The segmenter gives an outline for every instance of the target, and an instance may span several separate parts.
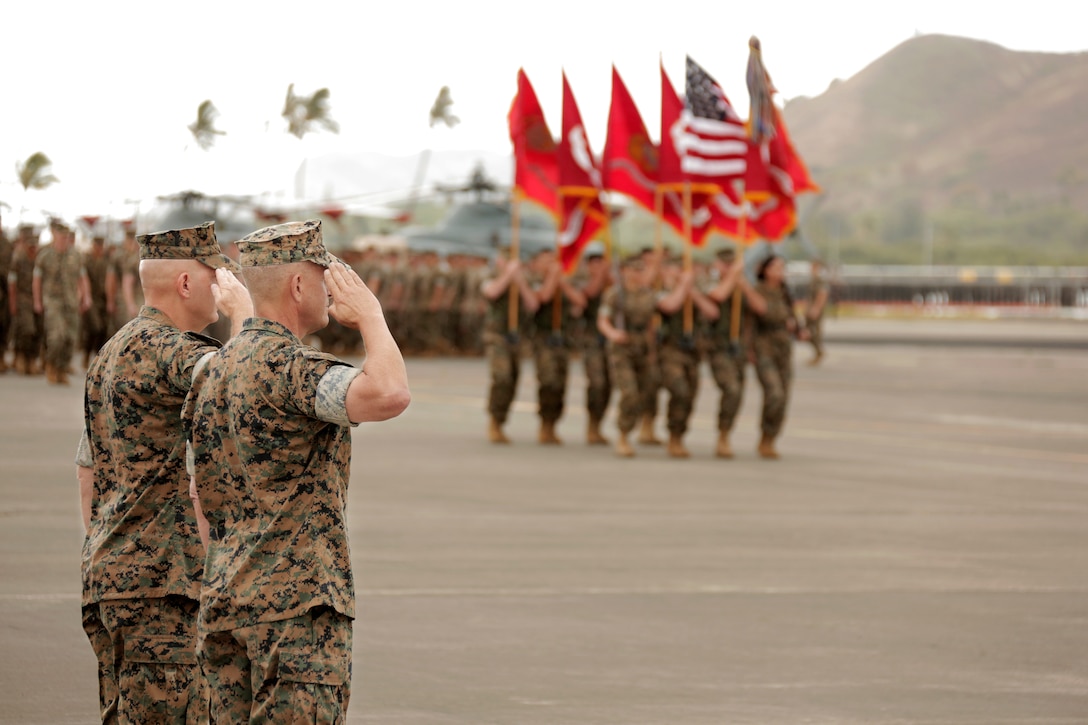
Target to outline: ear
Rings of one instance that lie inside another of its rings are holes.
[[[191,297],[193,292],[191,278],[188,272],[182,272],[177,277],[175,281],[176,290],[179,296],[183,299],[187,299]]]
[[[303,286],[303,282],[301,273],[292,275],[289,288],[293,299],[296,303],[300,303],[304,299]]]

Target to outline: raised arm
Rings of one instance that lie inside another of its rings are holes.
[[[328,312],[343,325],[359,330],[364,342],[366,357],[362,372],[354,378],[347,390],[346,406],[349,419],[353,422],[381,421],[395,417],[405,410],[411,401],[405,363],[398,347],[388,328],[380,303],[353,270],[343,265],[333,264],[325,273],[325,281],[332,299]]]

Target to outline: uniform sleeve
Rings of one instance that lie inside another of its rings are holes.
[[[351,381],[360,371],[335,357],[310,348],[299,348],[288,363],[283,395],[287,398],[285,402],[297,413],[327,422],[349,426],[346,410],[346,390]],[[335,368],[344,368],[346,371],[338,371],[325,381],[326,376]]]
[[[600,305],[598,309],[598,319],[602,318],[611,319],[613,312],[613,307],[616,295],[614,289],[608,289],[602,296]]]
[[[342,426],[354,426],[359,424],[350,422],[346,405],[346,397],[348,389],[351,383],[362,371],[357,368],[346,365],[337,365],[330,368],[321,379],[318,385],[317,397],[315,403],[315,417],[322,421]]]
[[[77,449],[75,459],[75,464],[82,467],[93,468],[93,458],[86,427],[84,427]]]

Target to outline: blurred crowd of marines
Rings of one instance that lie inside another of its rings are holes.
[[[721,394],[715,456],[733,457],[729,436],[742,399],[746,366],[752,366],[764,391],[759,452],[764,458],[778,457],[773,444],[781,429],[790,388],[790,347],[783,340],[806,339],[813,345],[812,365],[823,359],[821,322],[829,297],[821,262],[814,262],[809,296],[799,317],[784,278],[769,292],[764,279],[746,280],[742,258],[729,246],[710,259],[687,260],[664,250],[644,249],[610,260],[599,241],[587,248],[574,274],[564,274],[554,249],[525,250],[512,262],[508,248],[483,249],[477,253],[373,247],[341,253],[379,300],[394,338],[406,356],[487,356],[489,370],[487,438],[496,444],[510,441],[503,430],[515,395],[522,360],[532,359],[536,371],[540,444],[560,444],[556,429],[563,412],[570,360],[584,364],[588,445],[611,444],[601,427],[614,397],[618,455],[634,456],[631,444],[666,445],[669,456],[688,457],[684,441],[697,392],[700,362],[705,361]],[[138,312],[143,302],[139,279],[139,250],[134,229],[128,226],[119,245],[95,234],[85,252],[75,248],[75,232],[60,219],[47,224],[51,243],[40,244],[43,229],[20,224],[13,241],[0,234],[0,278],[5,279],[0,316],[0,371],[45,376],[51,384],[68,384],[77,351],[85,369],[105,341]],[[334,321],[316,335],[319,348],[340,356],[364,355],[358,334]],[[665,414],[668,441],[658,439],[654,426],[662,390],[668,393]],[[776,302],[771,324],[751,304],[769,296]],[[222,337],[231,321],[224,318],[206,332]],[[223,244],[226,255],[238,256],[234,244]],[[511,306],[509,289],[519,288],[518,301]],[[780,256],[764,258],[762,267]]]

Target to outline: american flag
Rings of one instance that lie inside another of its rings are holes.
[[[687,56],[686,68],[685,108],[678,123],[673,127],[672,135],[681,163],[681,170],[694,181],[701,181],[725,188],[745,176],[748,139],[745,124],[736,113],[718,83],[698,64]]]

